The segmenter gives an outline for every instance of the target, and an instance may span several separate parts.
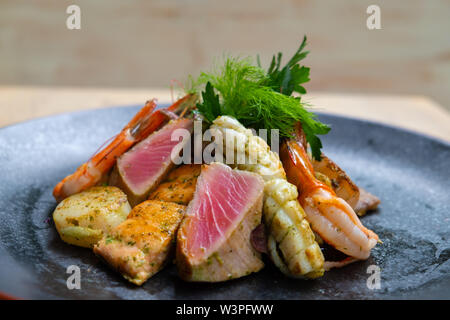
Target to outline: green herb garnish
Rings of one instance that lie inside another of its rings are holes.
[[[271,63],[267,72],[268,80],[263,84],[270,87],[274,90],[289,96],[294,92],[301,94],[306,94],[306,89],[301,84],[308,82],[310,80],[309,76],[310,68],[304,66],[300,66],[298,63],[308,55],[309,51],[303,51],[306,45],[307,38],[305,36],[300,46],[292,57],[283,68],[280,69],[282,54],[281,52],[273,56]],[[261,66],[258,56],[258,66]]]
[[[200,113],[203,114],[207,121],[211,122],[219,116],[221,112],[220,104],[219,100],[219,96],[215,94],[214,89],[210,82],[207,82],[204,93],[202,92],[203,103],[197,105],[197,108]]]
[[[205,86],[202,95],[203,101],[197,105],[197,111],[203,115],[206,121],[211,122],[221,115],[233,116],[245,126],[249,128],[270,130],[275,129],[279,130],[280,137],[291,138],[296,123],[301,122],[303,130],[311,147],[313,157],[317,159],[321,157],[321,142],[317,135],[327,134],[331,128],[316,119],[316,115],[305,109],[305,104],[297,97],[290,96],[294,92],[305,93],[306,91],[301,84],[309,81],[309,68],[299,66],[298,62],[304,58],[308,53],[303,51],[306,44],[305,37],[298,50],[285,66],[281,68],[281,53],[273,57],[272,62],[267,72],[260,67],[253,65],[251,59],[226,58],[223,66],[210,73],[202,73],[198,79],[192,82],[195,89]]]

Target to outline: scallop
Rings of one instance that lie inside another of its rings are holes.
[[[58,232],[62,240],[70,244],[84,247],[91,248],[102,238],[104,234],[108,234],[114,228],[126,219],[131,209],[126,194],[117,187],[109,186],[96,186],[64,199],[56,208],[53,214],[53,218]]]

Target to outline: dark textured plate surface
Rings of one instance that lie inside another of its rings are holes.
[[[168,267],[139,288],[129,284],[95,257],[90,250],[68,245],[61,241],[50,218],[56,204],[51,194],[54,185],[87,159],[106,140],[119,131],[138,109],[133,106],[67,114],[36,120],[5,128],[0,130],[0,244],[0,291],[13,296],[28,298],[127,299],[315,299],[450,298],[450,145],[419,135],[374,123],[321,114],[321,120],[332,125],[333,131],[323,139],[325,152],[344,168],[357,183],[382,199],[381,209],[363,218],[363,223],[378,233],[383,242],[374,249],[370,259],[341,269],[333,270],[320,279],[312,281],[291,280],[283,276],[268,262],[262,272],[240,279],[218,284],[193,284],[180,281],[173,266]],[[66,268],[75,264],[81,268],[81,290],[68,290],[66,284]],[[381,290],[369,290],[366,284],[368,277],[367,268],[374,263],[381,268]]]

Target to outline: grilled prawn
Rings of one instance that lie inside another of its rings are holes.
[[[334,191],[328,186],[320,181],[315,176],[314,171],[305,149],[302,144],[293,140],[285,142],[280,149],[280,155],[287,174],[288,181],[297,186],[299,193],[299,200],[305,211],[307,219],[310,223],[313,230],[318,233],[323,240],[338,250],[355,259],[368,259],[371,249],[378,243],[378,236],[372,231],[364,227],[350,205],[342,199],[338,197]],[[352,259],[346,259],[346,263]]]
[[[82,191],[99,183],[115,164],[118,157],[124,153],[135,144],[145,138],[150,134],[160,128],[166,119],[171,117],[175,113],[181,111],[195,103],[196,95],[187,95],[182,98],[166,109],[154,111],[156,104],[154,100],[149,101],[133,118],[114,139],[110,144],[97,153],[85,163],[78,168],[74,173],[66,177],[56,185],[53,191],[53,195],[58,202],[71,195]]]
[[[321,161],[312,158],[311,162],[315,173],[316,178],[331,187],[338,197],[346,201],[353,209],[358,216],[362,216],[366,214],[367,211],[375,210],[380,203],[380,199],[362,188],[357,186],[341,168],[329,158],[322,153]],[[302,145],[306,148],[305,144]]]
[[[266,227],[269,232],[268,241],[269,254],[272,260],[282,272],[289,276],[313,278],[320,277],[324,271],[324,258],[308,222],[305,218],[305,214],[297,199],[298,195],[296,187],[288,182],[283,167],[277,154],[271,151],[266,142],[259,137],[253,135],[251,130],[247,129],[234,118],[227,116],[222,116],[215,119],[210,129],[215,137],[221,137],[226,155],[232,153],[236,158],[245,161],[238,161],[237,167],[242,170],[246,170],[260,174],[265,181],[263,214]],[[234,141],[234,144],[227,144],[227,141]]]

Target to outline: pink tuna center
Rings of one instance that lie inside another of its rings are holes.
[[[145,140],[140,143],[133,149],[122,157],[119,161],[120,169],[128,185],[132,187],[134,191],[146,191],[149,185],[154,182],[170,163],[171,159],[171,153],[173,149],[180,141],[172,141],[171,138],[173,131],[179,128],[185,128],[190,125],[190,121],[186,119],[176,122],[171,123]]]
[[[237,172],[225,167],[213,164],[206,169],[203,173],[197,185],[197,193],[194,199],[193,205],[189,211],[193,213],[189,224],[187,227],[189,236],[187,240],[187,249],[193,256],[202,257],[208,256],[230,236],[234,229],[238,227],[245,214],[254,203],[257,194],[263,186],[261,182],[255,176],[245,172]]]

